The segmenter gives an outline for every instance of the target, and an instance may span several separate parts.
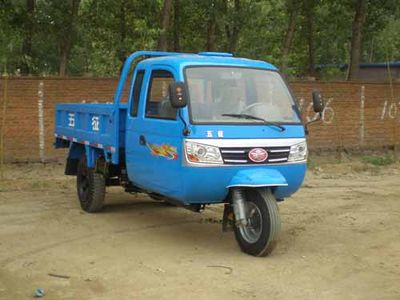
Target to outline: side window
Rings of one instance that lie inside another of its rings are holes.
[[[158,70],[152,72],[150,82],[148,94],[147,99],[145,116],[151,118],[169,119],[176,120],[176,110],[171,105],[169,99],[169,84],[174,81],[173,75],[169,71]]]
[[[144,71],[143,70],[139,70],[137,73],[134,84],[132,95],[131,112],[131,116],[137,116],[138,109],[139,99],[141,93],[141,89],[144,75]]]

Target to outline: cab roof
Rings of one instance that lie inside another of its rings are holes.
[[[213,52],[201,52],[197,54],[175,53],[171,53],[171,55],[147,58],[147,59],[141,61],[138,65],[138,67],[146,68],[147,67],[154,64],[161,65],[167,65],[177,69],[177,70],[182,69],[189,66],[220,66],[237,67],[260,68],[270,70],[278,70],[275,66],[269,63],[263,61],[255,60],[244,58],[233,57],[233,55],[229,53]]]

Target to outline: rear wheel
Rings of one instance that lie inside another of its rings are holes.
[[[280,232],[281,224],[277,203],[275,198],[269,189],[248,189],[246,192],[246,200],[245,204],[246,208],[247,225],[234,226],[234,230],[236,239],[242,251],[248,254],[256,256],[266,256],[274,249]]]
[[[77,190],[80,203],[82,209],[87,212],[92,213],[100,211],[103,207],[105,195],[105,179],[103,175],[94,172],[94,170],[87,167],[86,155],[83,155],[80,160],[78,165],[77,176]]]

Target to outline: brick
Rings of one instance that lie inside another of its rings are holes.
[[[398,145],[400,137],[400,83],[391,85],[383,83],[363,82],[319,82],[295,81],[290,83],[293,92],[301,108],[303,121],[314,116],[311,105],[311,94],[314,89],[320,90],[327,105],[324,115],[324,121],[310,126],[308,140],[310,149],[344,149],[377,148]],[[4,157],[6,161],[39,161],[38,106],[38,99],[39,84],[43,83],[44,100],[45,154],[47,159],[65,159],[65,151],[53,149],[54,111],[55,103],[78,102],[112,102],[118,79],[110,78],[31,78],[19,77],[8,79],[8,92],[5,124],[4,131]],[[2,120],[4,84],[4,78],[0,78],[0,125]],[[362,123],[361,106],[361,94],[362,86],[364,86],[365,98]]]

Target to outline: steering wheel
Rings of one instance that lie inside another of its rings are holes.
[[[243,109],[242,109],[240,113],[242,114],[245,113],[251,109],[255,107],[265,105],[265,103],[261,102],[255,102],[257,103],[253,103],[247,106]]]

